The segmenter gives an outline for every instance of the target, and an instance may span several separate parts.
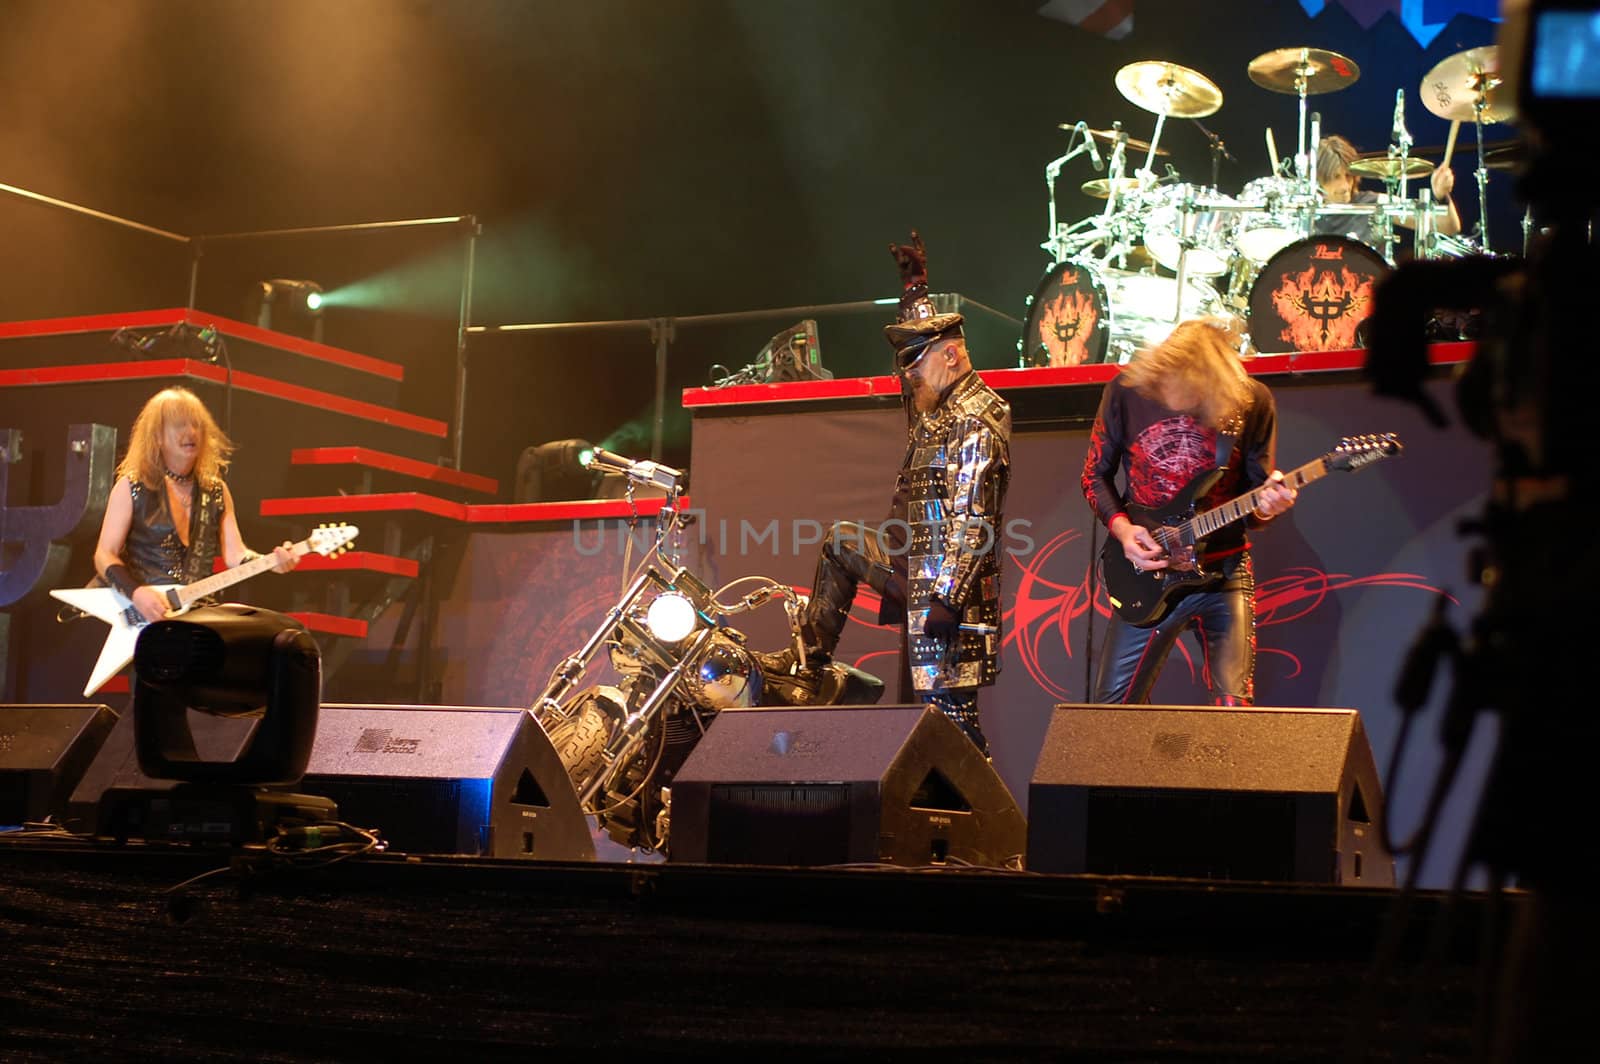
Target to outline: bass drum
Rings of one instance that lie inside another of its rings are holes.
[[[1066,366],[1103,362],[1106,356],[1111,332],[1111,311],[1106,289],[1097,268],[1087,263],[1068,261],[1049,267],[1030,299],[1022,338],[1019,342],[1019,364],[1025,367]]]
[[[1255,279],[1250,291],[1248,326],[1253,344],[1259,353],[1346,350],[1365,346],[1359,329],[1371,313],[1374,288],[1391,269],[1378,250],[1345,236],[1313,236],[1294,242],[1271,257]]]

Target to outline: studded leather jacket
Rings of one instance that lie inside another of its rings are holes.
[[[934,410],[922,414],[912,410],[908,444],[886,529],[909,530],[909,539],[895,555],[896,570],[905,581],[908,654],[913,685],[918,692],[989,686],[998,676],[1001,639],[1000,573],[1004,531],[1003,504],[1009,478],[1010,409],[973,371],[951,386]],[[948,642],[922,634],[931,603],[935,597],[959,613],[964,628]],[[902,619],[898,605],[886,597],[879,623],[896,623]]]
[[[133,516],[123,551],[123,560],[139,583],[190,583],[211,575],[214,561],[219,552],[220,530],[224,501],[220,483],[213,487],[195,486],[195,496],[187,549],[178,534],[164,488],[151,489],[134,480],[131,484]]]

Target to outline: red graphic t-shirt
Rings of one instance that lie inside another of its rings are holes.
[[[1120,376],[1107,383],[1093,427],[1081,477],[1082,491],[1104,525],[1120,512],[1139,522],[1138,510],[1160,509],[1173,501],[1196,478],[1217,470],[1218,433],[1184,413],[1177,413],[1123,385]],[[1220,478],[1196,502],[1197,510],[1229,500],[1264,483],[1275,464],[1275,406],[1269,389],[1252,378],[1253,398]],[[1246,544],[1244,526],[1235,523],[1208,537],[1206,557],[1235,551]],[[1117,472],[1122,470],[1126,488],[1118,488]]]

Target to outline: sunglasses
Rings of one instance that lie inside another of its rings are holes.
[[[935,345],[943,337],[931,337],[911,342],[896,351],[896,365],[899,372],[904,373],[916,365]]]

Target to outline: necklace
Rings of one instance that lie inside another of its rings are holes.
[[[188,484],[192,482],[194,478],[193,472],[182,474],[175,473],[171,470],[164,467],[164,473],[167,478],[178,484]]]

